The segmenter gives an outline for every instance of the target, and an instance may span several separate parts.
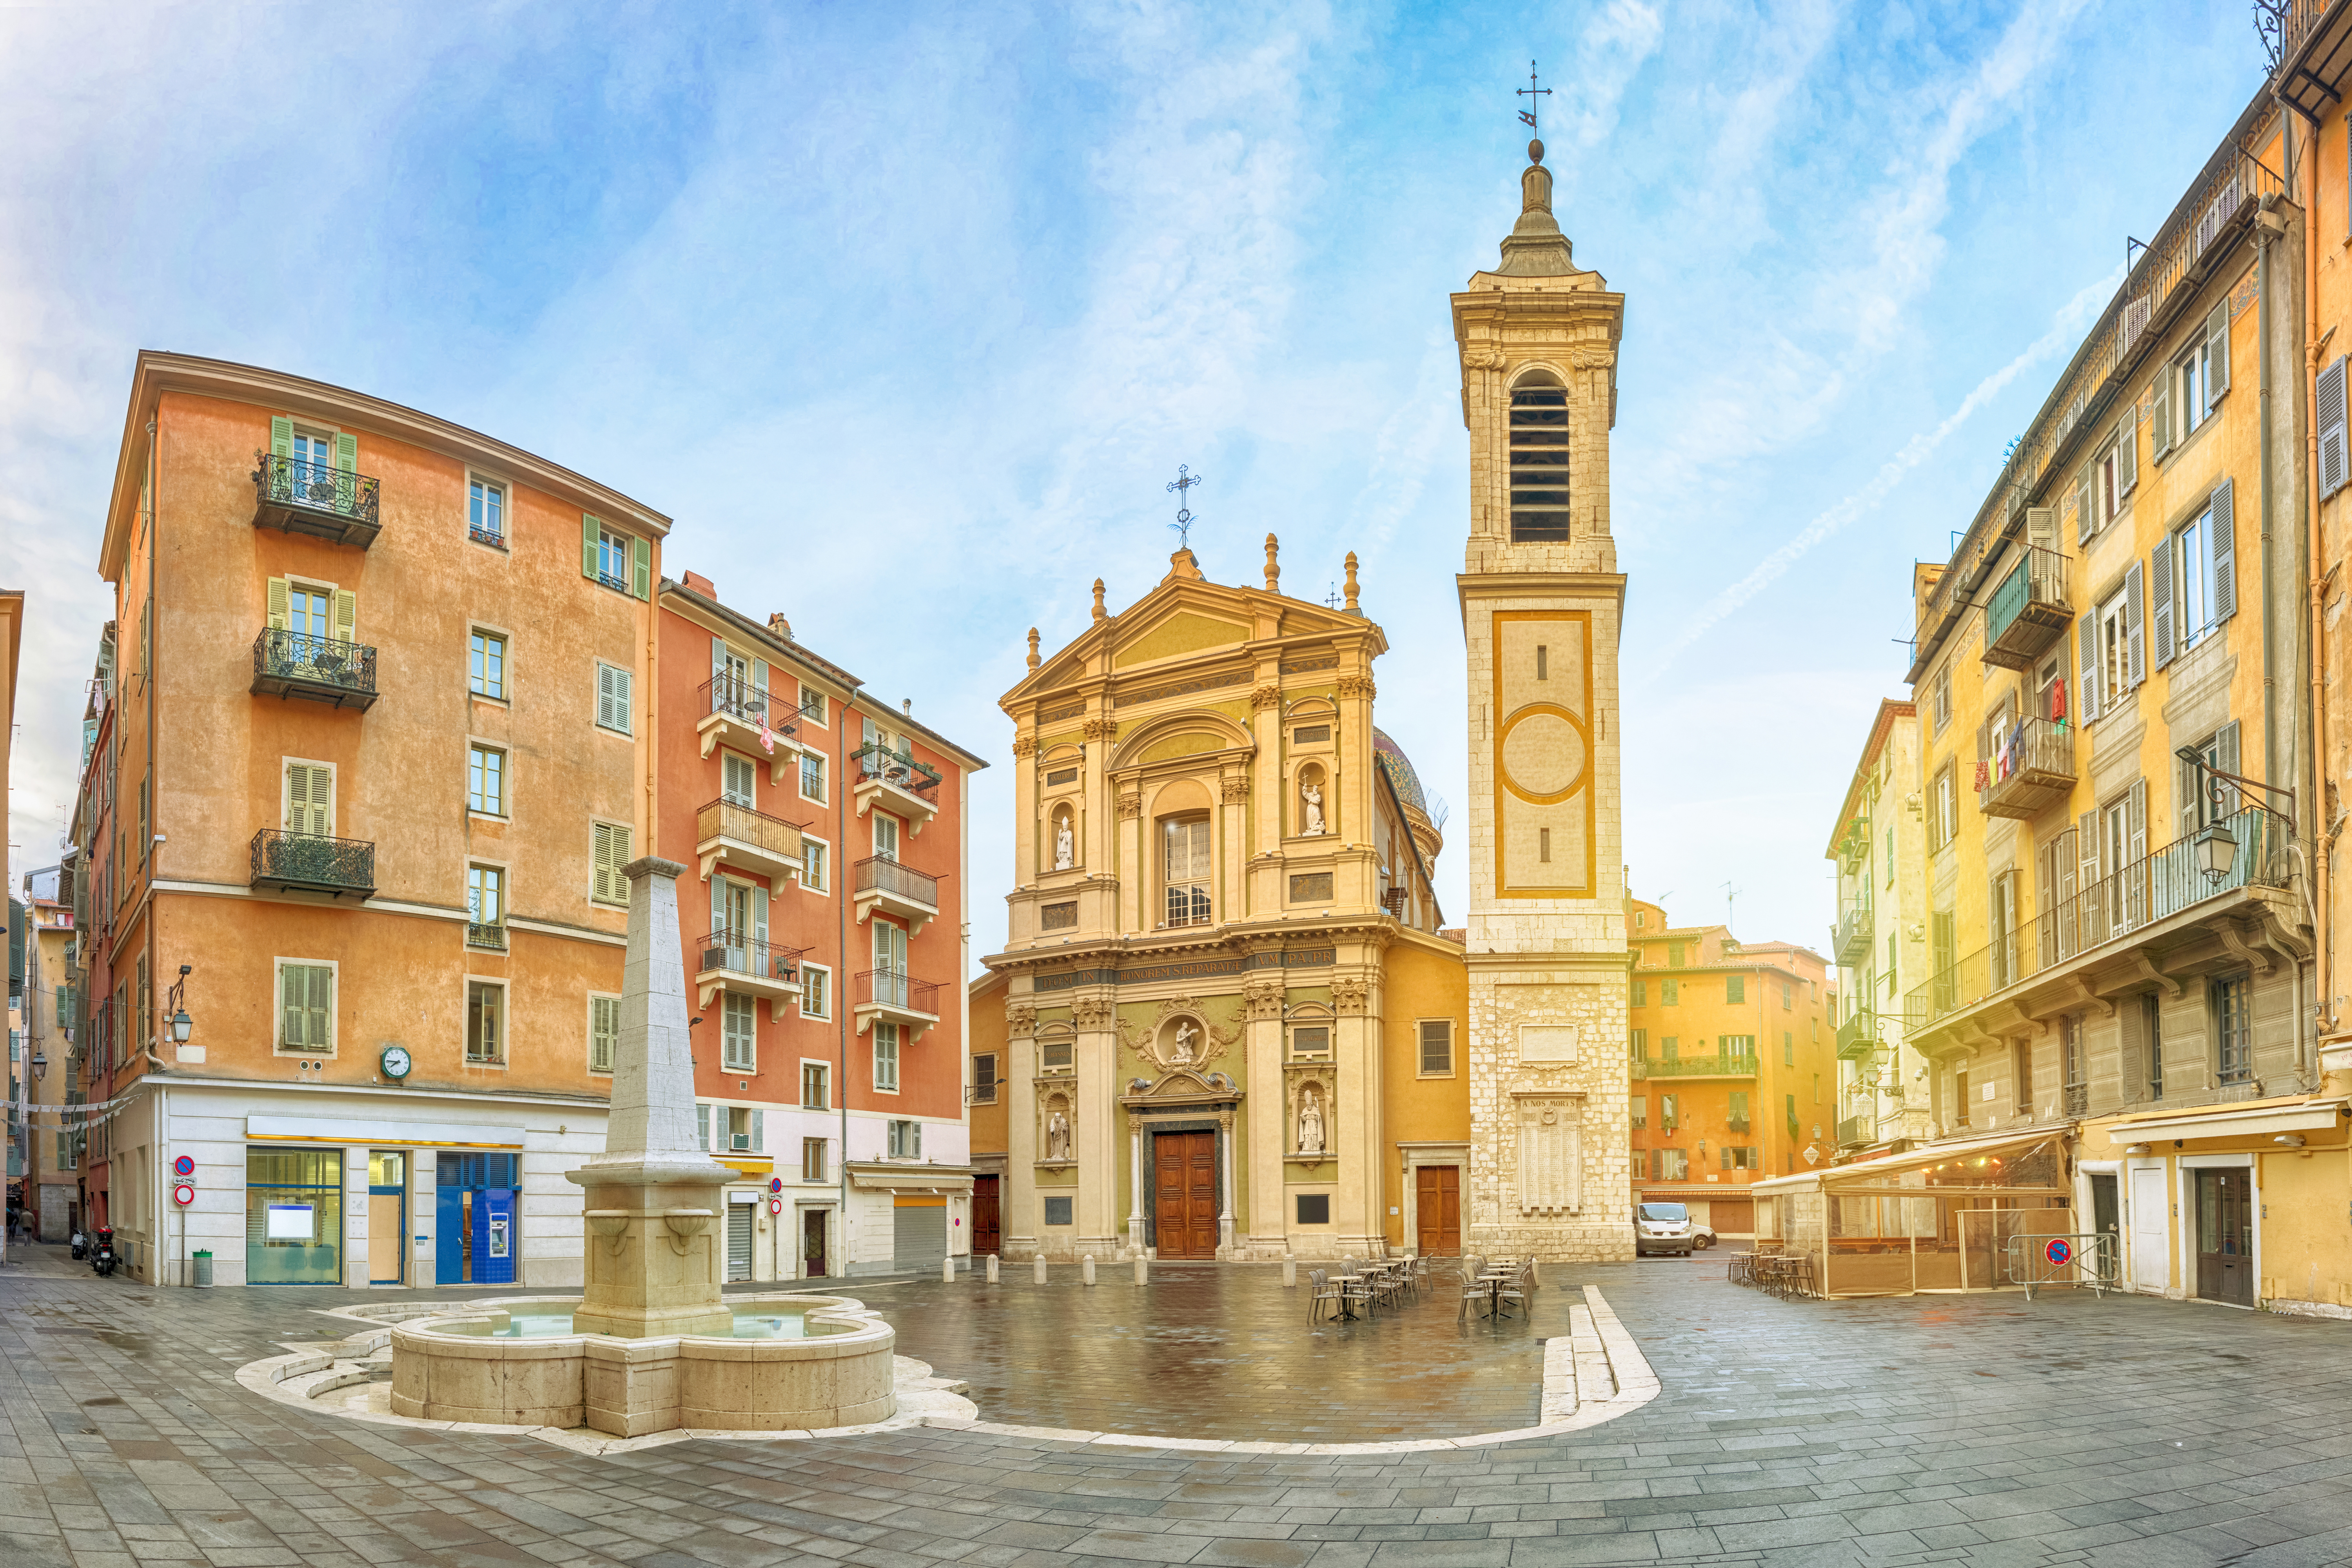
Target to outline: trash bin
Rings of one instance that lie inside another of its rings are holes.
[[[194,1255],[194,1285],[200,1287],[209,1287],[213,1285],[213,1272],[214,1254],[208,1250],[198,1250]]]

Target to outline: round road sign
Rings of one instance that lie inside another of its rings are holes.
[[[184,1182],[174,1184],[173,1190],[173,1200],[177,1205],[184,1207],[194,1203],[196,1190],[192,1184]]]
[[[174,1158],[173,1170],[176,1175],[183,1178],[192,1177],[195,1169],[195,1163],[192,1156],[184,1154]]]
[[[2072,1250],[2070,1244],[2064,1238],[2053,1238],[2045,1245],[2044,1253],[2049,1263],[2054,1266],[2062,1266],[2071,1261]]]
[[[781,1196],[771,1196],[768,1200],[769,1211],[772,1216],[781,1215],[783,1205]]]
[[[771,1194],[781,1193],[782,1184],[780,1177],[772,1177],[769,1188]]]

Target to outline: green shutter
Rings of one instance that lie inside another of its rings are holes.
[[[334,595],[332,629],[335,640],[346,642],[354,641],[355,621],[355,593],[349,590],[338,590]]]
[[[583,512],[583,571],[584,576],[594,580],[599,574],[598,547],[599,543],[599,522],[593,515]]]
[[[272,629],[288,629],[290,625],[290,584],[286,578],[270,578],[267,584],[267,625]]]
[[[334,438],[334,466],[339,471],[350,473],[356,471],[356,437],[348,433],[338,433]]]
[[[651,583],[651,548],[649,541],[642,537],[634,539],[634,593],[640,600],[649,600]]]
[[[271,455],[280,458],[290,458],[292,449],[293,426],[289,416],[273,416],[271,422]]]

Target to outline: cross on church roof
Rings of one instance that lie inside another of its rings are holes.
[[[1179,495],[1180,507],[1176,522],[1167,525],[1180,533],[1180,550],[1189,548],[1189,529],[1195,517],[1185,504],[1190,489],[1204,481],[1202,476],[1191,475],[1188,465],[1180,465],[1180,476],[1178,480],[1169,482],[1164,488],[1169,491]]]
[[[1535,61],[1530,60],[1530,88],[1517,89],[1517,95],[1530,98],[1529,105],[1519,111],[1519,117],[1534,134],[1539,135],[1538,113],[1539,106],[1538,100],[1542,96],[1551,96],[1552,89],[1540,88],[1535,85],[1538,80]]]

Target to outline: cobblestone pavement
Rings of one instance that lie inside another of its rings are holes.
[[[133,1280],[0,1277],[0,1565],[129,1568],[138,1563],[722,1564],[962,1563],[1059,1568],[1118,1562],[1349,1568],[1607,1563],[2281,1567],[2352,1563],[2352,1374],[2344,1371],[2352,1326],[2159,1301],[1995,1296],[1829,1304],[1776,1301],[1726,1285],[1717,1260],[1559,1270],[1547,1294],[1595,1282],[1641,1342],[1664,1386],[1660,1398],[1620,1420],[1560,1438],[1394,1457],[1243,1457],[1076,1446],[972,1432],[920,1430],[822,1445],[695,1441],[596,1458],[521,1437],[439,1433],[320,1417],[249,1394],[232,1381],[241,1363],[338,1331],[310,1310],[353,1294],[268,1288],[163,1294]],[[908,1331],[982,1339],[985,1311],[966,1282],[873,1288],[866,1297]],[[1414,1337],[1328,1341],[1318,1353],[1328,1382],[1376,1389]],[[1133,1346],[1139,1392],[1164,1386],[1171,1431],[1210,1417],[1220,1391],[1167,1376],[1147,1336]],[[999,1350],[1011,1399],[1043,1355]],[[1003,1293],[1007,1313],[1056,1305],[1034,1290]]]

